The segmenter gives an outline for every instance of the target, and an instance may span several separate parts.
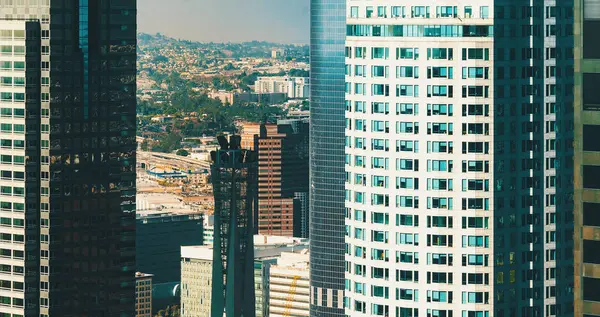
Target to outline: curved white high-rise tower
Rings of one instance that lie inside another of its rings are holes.
[[[571,136],[568,131],[571,76],[569,69],[569,6],[551,1],[453,0],[347,0],[346,71],[346,264],[345,307],[346,315],[413,317],[572,316],[572,264],[569,260],[572,226],[571,170],[568,163]],[[565,114],[559,117],[554,109],[558,103]],[[566,76],[557,81],[556,68]],[[563,29],[562,37],[557,40],[556,29]],[[559,24],[556,11],[566,20]],[[555,161],[565,162],[560,171]],[[563,182],[556,182],[557,176],[563,174]]]

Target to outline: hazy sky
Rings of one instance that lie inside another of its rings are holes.
[[[238,42],[256,40],[286,43],[309,43],[309,0],[138,0],[138,31],[148,33],[159,33],[178,38],[208,42]]]

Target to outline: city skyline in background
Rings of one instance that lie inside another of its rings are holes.
[[[138,32],[154,34],[159,33],[172,37],[193,41],[206,42],[229,42],[233,43],[253,41],[263,41],[290,44],[309,44],[309,0],[282,1],[278,0],[262,0],[248,1],[236,0],[204,1],[182,0],[167,1],[155,0],[141,0],[138,7]]]

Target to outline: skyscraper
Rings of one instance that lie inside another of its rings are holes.
[[[311,316],[343,316],[344,262],[344,163],[344,70],[345,14],[346,0],[311,0],[311,68],[310,73],[311,93],[310,170],[310,252]]]
[[[600,4],[594,1],[585,0],[577,0],[575,4],[575,80],[574,126],[575,130],[574,154],[575,178],[574,208],[575,212],[575,233],[574,237],[575,263],[575,281],[574,285],[575,311],[574,316],[579,317],[600,316],[600,239],[598,234],[600,225],[600,197],[598,193],[600,172],[599,168],[600,164],[600,143],[597,138],[600,133],[600,94],[598,87],[600,80],[600,46],[597,40],[597,32],[600,28]]]
[[[308,122],[304,120],[281,120],[276,124],[244,123],[242,130],[242,146],[257,152],[259,168],[258,173],[258,204],[256,220],[258,234],[284,236],[308,237],[308,218],[306,214],[302,216],[302,211],[307,209],[307,202],[305,198],[308,191],[309,170],[308,165]]]
[[[7,316],[133,316],[135,312],[135,180],[136,0],[108,1],[79,0],[49,1],[5,0],[0,5],[0,106],[1,177],[0,208],[3,229],[1,234],[0,281],[2,289],[0,313]]]
[[[573,38],[573,2],[548,0],[410,1],[347,1],[346,74],[346,290],[345,309],[347,315],[476,317],[505,316],[573,316],[573,310]]]

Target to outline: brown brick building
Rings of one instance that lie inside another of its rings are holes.
[[[152,317],[152,281],[153,275],[137,272],[135,276],[136,278],[136,313],[135,317]]]
[[[269,124],[247,123],[242,126],[242,147],[257,151],[259,156],[258,187],[258,214],[256,218],[258,233],[268,235],[307,237],[308,231],[307,202],[303,193],[308,193],[308,122],[300,120],[282,120],[277,124]]]

